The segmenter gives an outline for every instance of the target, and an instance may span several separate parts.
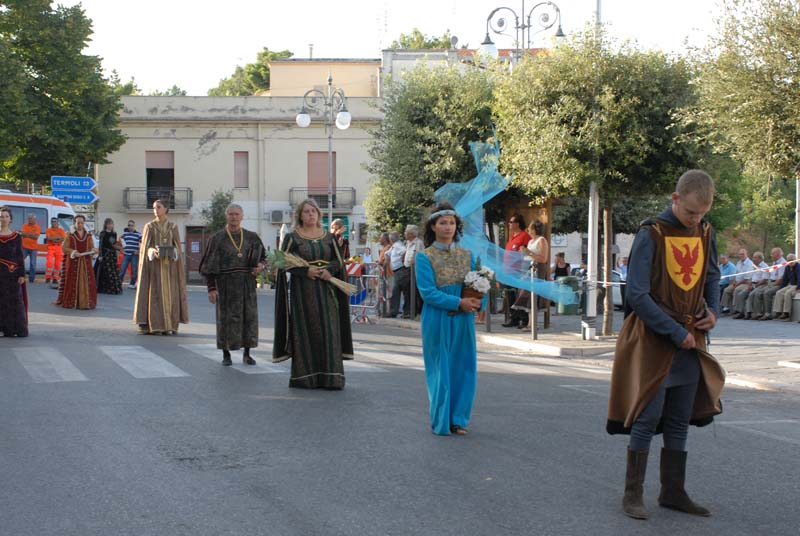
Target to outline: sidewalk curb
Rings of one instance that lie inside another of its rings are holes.
[[[478,342],[520,350],[534,352],[538,354],[552,357],[573,358],[589,358],[612,352],[616,344],[605,341],[597,341],[597,346],[585,347],[567,346],[539,341],[523,340],[517,338],[507,337],[497,334],[476,332],[476,338]],[[405,319],[380,318],[377,323],[381,324],[420,332],[421,326],[419,322]]]
[[[498,334],[477,332],[476,337],[478,342],[529,352],[550,357],[570,359],[583,364],[609,368],[613,368],[613,355],[604,360],[601,356],[613,353],[615,346],[614,339],[598,340],[596,346],[586,347],[565,346],[555,343],[549,343],[538,341],[526,341],[518,338],[506,337]],[[725,386],[744,388],[752,390],[793,394],[800,394],[800,386],[769,381],[755,377],[729,373],[726,378]],[[421,327],[419,322],[405,319],[381,318],[376,323],[394,327],[416,331],[420,331]],[[793,364],[787,366],[798,366]],[[786,366],[782,361],[781,365]]]

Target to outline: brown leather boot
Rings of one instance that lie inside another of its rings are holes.
[[[673,509],[695,515],[707,517],[711,515],[709,510],[693,502],[689,497],[684,488],[686,467],[687,452],[663,448],[661,452],[660,469],[661,490],[658,500],[660,506]]]
[[[649,450],[639,451],[627,450],[627,466],[625,482],[625,491],[623,499],[623,507],[624,513],[630,517],[637,519],[647,519],[649,515],[643,504],[643,485],[645,478]]]

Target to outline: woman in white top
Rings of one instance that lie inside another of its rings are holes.
[[[533,263],[531,269],[535,271],[536,277],[544,280],[546,277],[549,255],[549,245],[543,234],[544,226],[540,221],[532,220],[528,226],[527,231],[531,238],[527,245],[520,248],[522,252],[533,259]],[[511,309],[519,309],[530,313],[531,305],[531,293],[526,290],[522,290]],[[529,315],[528,326],[519,326],[519,329],[524,329],[529,330],[534,319]]]

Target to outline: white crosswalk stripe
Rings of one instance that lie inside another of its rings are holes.
[[[17,359],[29,374],[34,383],[46,383],[61,382],[84,381],[88,380],[74,364],[56,348],[48,347],[29,347],[13,349],[13,352]]]
[[[232,352],[232,357],[233,363],[232,368],[240,372],[248,374],[266,374],[275,373],[288,374],[289,369],[288,362],[276,364],[266,360],[269,358],[256,358],[256,365],[246,365],[241,362],[241,352]],[[217,349],[216,344],[187,344],[179,346],[182,348],[220,364],[222,359],[222,354],[221,350]],[[272,352],[270,347],[269,353]]]
[[[269,357],[256,358],[256,365],[246,365],[241,362],[241,356],[240,352],[232,352],[233,369],[246,374],[264,374],[277,373],[289,375],[291,364],[289,360],[279,363],[272,363]],[[221,350],[217,349],[216,344],[188,344],[179,346],[196,354],[207,358],[217,363],[221,363],[222,355]],[[381,372],[386,370],[374,365],[353,360],[346,360],[344,363],[345,372]],[[260,350],[259,353],[268,355],[271,354],[271,344],[269,349]]]
[[[121,367],[134,377],[139,379],[178,377],[185,377],[190,375],[174,365],[142,346],[133,345],[125,346],[101,346],[100,350]]]

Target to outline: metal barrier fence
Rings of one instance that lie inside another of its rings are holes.
[[[370,317],[378,318],[388,307],[389,289],[384,271],[378,263],[354,263],[346,265],[347,281],[357,287],[356,293],[350,297],[350,309],[351,323],[371,323]]]

